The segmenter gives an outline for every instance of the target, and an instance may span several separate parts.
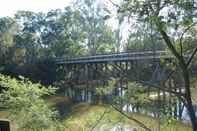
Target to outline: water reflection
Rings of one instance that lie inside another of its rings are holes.
[[[181,121],[185,123],[189,123],[190,122],[190,118],[188,114],[188,112],[186,108],[183,104],[183,103],[177,100],[172,104],[168,107],[170,108],[172,108],[168,110],[172,112],[169,113],[176,119]],[[96,94],[94,92],[85,90],[72,90],[71,88],[65,92],[65,95],[73,99],[78,102],[86,102],[90,103],[94,102],[94,98]],[[126,112],[137,112],[148,115],[148,116],[155,117],[156,115],[156,113],[152,111],[146,109],[142,107],[138,107],[137,109],[135,104],[128,103],[124,103],[122,106],[122,110]],[[125,90],[118,89],[118,94],[116,95],[120,96],[125,94]],[[193,107],[196,114],[197,116],[197,103],[195,103]],[[107,98],[111,100],[112,98],[112,94],[110,94]],[[118,131],[118,127],[117,125],[117,129]]]

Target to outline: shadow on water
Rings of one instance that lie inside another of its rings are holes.
[[[67,101],[66,100],[62,100],[56,103],[57,110],[58,110],[60,114],[60,118],[65,118],[68,114],[72,112],[73,106],[77,103],[85,102],[91,104],[95,103],[95,99],[94,101],[96,95],[92,92],[85,92],[84,90],[80,91],[70,90],[66,92],[64,97],[67,98]],[[164,110],[166,107],[166,109],[170,115],[176,119],[181,121],[185,123],[189,123],[190,121],[187,110],[183,103],[178,100],[174,100],[173,104],[165,103],[165,102],[162,104],[160,106],[149,103],[148,102],[149,107],[151,105],[153,105],[149,108],[160,107]],[[153,111],[158,109],[149,109],[151,110],[141,107],[139,107],[130,103],[123,103],[122,108],[124,111],[129,112],[138,112],[143,113],[147,115],[152,117],[156,117],[157,114],[155,113],[157,112]],[[197,105],[195,102],[194,107],[194,109],[197,114]],[[119,92],[119,94],[124,94],[124,92],[122,93]],[[109,97],[110,100],[113,98]],[[167,106],[162,106],[162,105],[166,105]],[[69,98],[71,99],[68,100],[68,97]],[[162,100],[161,102],[158,103],[162,103]],[[97,97],[96,97],[97,99],[99,98]],[[122,91],[124,91],[123,89]]]

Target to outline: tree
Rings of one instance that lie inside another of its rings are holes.
[[[14,45],[15,47],[14,37],[16,34],[19,28],[18,29],[18,25],[14,19],[7,17],[3,17],[5,18],[0,18],[0,71],[2,71],[2,72],[6,70],[8,69],[6,68],[9,68],[8,64],[12,63],[11,60],[11,58]]]
[[[0,101],[0,108],[6,109],[10,113],[9,117],[10,119],[15,121],[20,128],[26,130],[41,130],[46,128],[50,128],[51,123],[52,125],[56,117],[57,113],[56,111],[49,109],[49,107],[43,99],[44,96],[52,94],[55,92],[55,88],[49,87],[48,88],[44,87],[40,84],[35,84],[28,80],[29,79],[24,79],[23,77],[19,77],[23,80],[19,80],[0,74],[0,87],[4,89],[0,95],[1,100]]]
[[[143,22],[153,26],[156,31],[159,32],[163,40],[170,51],[175,57],[178,61],[178,65],[181,69],[184,80],[184,93],[177,93],[179,98],[181,98],[188,110],[192,125],[194,131],[197,131],[197,118],[194,111],[191,96],[191,92],[190,77],[189,68],[193,58],[197,51],[197,47],[196,47],[186,51],[192,53],[189,59],[185,59],[184,54],[187,52],[183,49],[183,45],[187,45],[186,41],[183,42],[189,31],[192,27],[196,27],[196,17],[197,9],[196,11],[197,3],[195,0],[144,0],[140,1],[132,0],[125,0],[122,4],[119,11],[121,13],[127,13],[128,16],[135,18],[136,22],[143,21]],[[195,34],[191,37],[196,41]],[[178,45],[181,48],[177,48]]]
[[[74,7],[77,13],[78,11],[80,15],[80,20],[79,18],[80,23],[82,26],[81,28],[85,38],[84,39],[84,44],[88,49],[88,53],[94,55],[98,53],[103,53],[110,52],[114,51],[115,35],[112,31],[110,27],[106,24],[106,21],[109,17],[110,12],[105,7],[100,1],[96,0],[76,0]]]
[[[149,51],[164,50],[166,47],[164,43],[161,38],[161,36],[150,26],[152,25],[148,25],[145,23],[141,22],[137,22],[131,26],[134,28],[135,28],[135,29],[130,31],[129,34],[128,38],[126,42],[124,50],[127,51],[132,51],[136,52],[141,51]],[[135,30],[136,28],[137,30]]]
[[[57,57],[64,57],[75,56],[81,54],[83,54],[85,49],[83,45],[81,44],[83,40],[81,32],[77,30],[73,30],[76,26],[81,24],[74,20],[77,18],[77,13],[73,11],[69,6],[63,10],[53,10],[46,13],[36,13],[28,11],[19,11],[16,13],[14,18],[2,18],[0,21],[0,27],[1,31],[0,35],[1,45],[0,43],[1,49],[0,55],[1,63],[1,69],[3,73],[11,75],[22,75],[34,80],[43,82],[43,76],[46,81],[43,83],[52,83],[51,79],[46,79],[45,75],[50,72],[46,72],[46,68],[42,68],[43,64],[49,63],[53,61]],[[41,77],[37,77],[37,74],[44,74],[39,76]],[[50,68],[47,64],[46,66]]]

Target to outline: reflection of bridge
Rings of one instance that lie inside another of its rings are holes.
[[[147,51],[143,52],[138,52],[128,53],[130,52],[117,53],[101,55],[88,56],[84,56],[69,58],[60,58],[56,60],[57,64],[75,64],[92,63],[105,63],[116,62],[120,62],[136,60],[156,59],[167,58],[172,58],[173,56],[169,54],[165,51]]]

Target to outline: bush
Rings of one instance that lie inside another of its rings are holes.
[[[35,84],[28,80],[20,76],[21,80],[17,80],[17,79],[6,76],[0,74],[0,87],[3,87],[4,89],[0,95],[0,107],[6,109],[10,113],[9,117],[12,121],[13,119],[19,127],[21,129],[30,131],[31,130],[40,130],[48,128],[52,125],[57,115],[57,113],[55,110],[51,110],[44,100],[43,97],[54,93],[56,89],[52,87],[47,87],[47,88],[38,83]]]

